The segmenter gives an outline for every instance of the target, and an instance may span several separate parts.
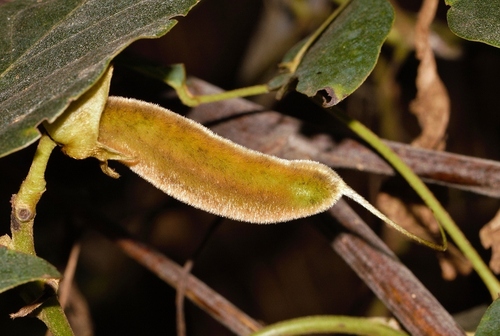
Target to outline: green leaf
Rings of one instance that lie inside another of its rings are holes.
[[[447,12],[447,17],[449,28],[458,36],[468,40],[482,42],[496,47],[500,47],[500,0],[448,0],[446,3],[452,7]]]
[[[177,23],[172,17],[185,15],[199,0],[179,0],[175,1],[153,0],[60,0],[48,1],[20,0],[8,3],[0,7],[0,79],[0,156],[6,155],[27,146],[38,139],[40,135],[36,127],[43,120],[52,121],[63,112],[70,102],[75,100],[97,81],[113,58],[128,45],[137,39],[158,37],[169,31]]]
[[[498,331],[500,330],[500,299],[496,299],[490,306],[487,310],[485,314],[482,318],[478,327],[475,334],[477,336],[494,336],[498,335]]]
[[[46,261],[38,257],[31,255],[8,249],[4,247],[0,247],[0,293],[29,282],[40,280],[56,279],[62,277],[56,269],[56,268]]]
[[[365,80],[375,66],[381,47],[387,36],[394,20],[394,10],[387,0],[352,0],[340,13],[309,49],[303,58],[295,73],[288,76],[282,75],[269,83],[270,87],[282,86],[287,81],[298,80],[296,90],[309,96],[314,96],[319,92],[326,93],[325,106],[333,106],[355,91]],[[285,56],[284,63],[292,58],[306,41],[302,41]]]

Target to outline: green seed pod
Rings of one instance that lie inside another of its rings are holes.
[[[98,142],[133,160],[120,160],[139,175],[166,193],[190,205],[227,218],[256,223],[266,223],[281,222],[308,216],[324,211],[332,206],[342,195],[347,186],[339,176],[327,166],[316,162],[303,160],[290,161],[263,154],[243,147],[219,136],[197,123],[156,105],[136,100],[110,96],[102,114]]]

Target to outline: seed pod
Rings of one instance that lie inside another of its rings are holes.
[[[107,166],[107,160],[117,160],[128,166],[139,175],[169,195],[195,207],[227,218],[254,223],[271,223],[282,222],[312,215],[326,210],[335,204],[342,195],[349,197],[363,206],[386,223],[413,240],[437,250],[446,250],[446,243],[438,245],[418,237],[399,226],[384,215],[351,188],[330,168],[320,163],[306,160],[284,160],[245,148],[219,136],[198,123],[156,105],[136,100],[110,96],[106,101],[112,71],[110,67],[106,74],[88,93],[72,104],[65,114],[53,123],[44,123],[48,132],[69,156],[80,159],[92,156],[101,161],[101,167],[105,173],[113,177],[119,176]]]
[[[263,154],[243,147],[219,136],[197,123],[156,105],[136,100],[110,96],[101,117],[98,142],[133,160],[119,160],[132,170],[166,193],[190,205],[227,218],[256,223],[266,223],[281,222],[312,215],[324,211],[332,206],[342,195],[347,186],[339,176],[327,166],[313,161],[301,160],[290,161]]]

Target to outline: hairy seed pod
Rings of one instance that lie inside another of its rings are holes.
[[[133,160],[120,160],[139,175],[169,195],[195,207],[225,217],[242,221],[257,223],[270,223],[287,221],[321,212],[331,207],[343,194],[347,186],[339,176],[328,167],[317,162],[302,160],[290,161],[263,154],[243,147],[219,136],[203,126],[191,120],[156,105],[136,100],[117,97],[110,97],[102,114],[98,139],[100,143]]]
[[[169,195],[195,207],[228,218],[255,223],[271,223],[287,221],[315,214],[329,209],[349,188],[337,174],[328,167],[317,162],[302,160],[290,161],[267,155],[245,148],[219,136],[203,126],[157,105],[137,100],[118,97],[107,97],[112,74],[111,66],[99,81],[76,102],[72,103],[65,113],[52,123],[44,123],[45,128],[66,154],[77,159],[94,157],[101,161],[104,172],[113,177],[119,176],[107,166],[107,160],[117,160],[128,166],[139,175]]]
[[[245,148],[219,136],[198,123],[156,105],[136,100],[117,97],[107,97],[112,71],[111,66],[99,81],[87,93],[71,104],[65,113],[52,123],[45,122],[44,126],[54,141],[58,143],[66,154],[77,159],[94,157],[98,159],[104,172],[113,177],[119,177],[107,164],[108,160],[117,160],[128,166],[139,175],[169,195],[195,207],[227,218],[254,223],[274,223],[288,221],[322,212],[333,206],[342,195],[349,197],[404,235],[422,244],[438,250],[446,250],[446,240],[441,246],[416,236],[393,222],[352,189],[330,168],[320,163],[306,160],[286,160],[267,155]]]

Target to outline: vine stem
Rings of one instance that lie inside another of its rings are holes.
[[[252,336],[279,336],[284,335],[289,336],[304,335],[322,333],[345,333],[359,335],[384,336],[407,336],[407,333],[393,329],[387,325],[372,319],[355,317],[341,316],[309,316],[281,322],[268,326],[251,335]]]
[[[370,130],[358,121],[350,117],[339,109],[327,109],[327,111],[342,122],[364,140],[368,143],[390,163],[394,168],[409,184],[413,188],[426,204],[433,212],[440,225],[440,230],[442,230],[441,225],[450,236],[461,251],[470,261],[476,271],[488,289],[493,300],[497,299],[500,293],[500,283],[496,277],[487,266],[477,252],[470,243],[444,208],[418,176],[386,145]]]
[[[210,103],[235,98],[239,98],[264,94],[271,92],[267,84],[260,84],[217,93],[201,95],[196,95],[191,92],[187,84],[186,71],[183,64],[175,64],[168,66],[157,66],[151,65],[146,62],[121,56],[115,59],[115,62],[145,75],[159,80],[168,85],[175,90],[179,98],[183,104],[190,107],[194,107],[204,103]]]
[[[21,185],[19,191],[12,199],[12,206],[11,227],[12,241],[11,248],[18,251],[33,255],[36,255],[34,245],[33,227],[36,214],[36,206],[45,190],[46,182],[44,177],[48,161],[56,143],[46,135],[42,135],[40,140],[31,166],[27,176]],[[73,332],[63,311],[56,297],[52,296],[45,301],[40,308],[37,317],[43,322],[54,336],[72,336]],[[30,283],[27,290],[36,296],[41,295],[45,289],[42,281]]]
[[[74,335],[73,331],[70,326],[62,307],[56,297],[50,297],[42,306],[40,312],[37,316],[47,327],[53,336],[72,336]]]
[[[178,96],[182,103],[187,106],[194,107],[204,103],[210,103],[234,98],[238,98],[269,93],[269,87],[265,84],[256,85],[222,92],[221,93],[202,95],[197,96],[192,94],[187,87],[188,86],[183,85],[180,87],[174,87]]]
[[[42,195],[45,190],[46,183],[44,176],[48,161],[52,151],[56,145],[47,135],[43,135],[40,140],[31,166],[26,179],[23,181],[17,194],[13,196],[12,201],[11,231],[12,237],[12,249],[33,255],[36,255],[34,245],[33,228],[36,211],[36,206]]]

